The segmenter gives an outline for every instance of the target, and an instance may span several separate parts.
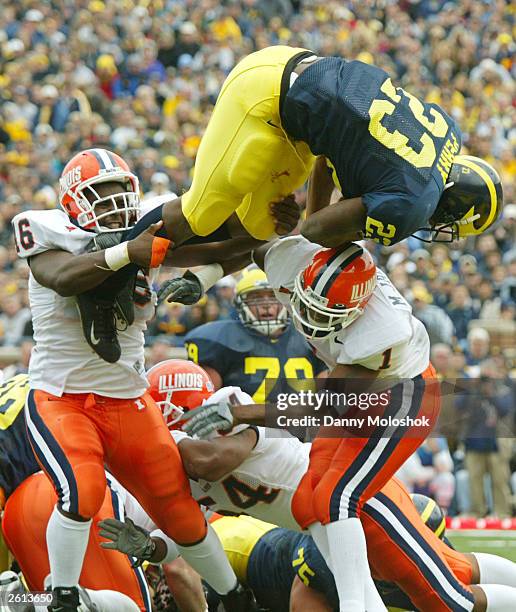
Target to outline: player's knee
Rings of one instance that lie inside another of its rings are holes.
[[[77,487],[77,494],[70,492],[69,504],[60,504],[63,509],[79,515],[84,518],[90,519],[98,513],[103,503],[106,492],[106,483],[104,470],[88,469],[78,470],[76,481]]]
[[[181,495],[171,500],[169,503],[162,506],[162,520],[159,519],[158,527],[164,531],[167,535],[180,545],[189,545],[197,543],[205,538],[207,531],[206,521],[196,501],[191,496]]]
[[[331,490],[325,487],[323,482],[323,486],[316,487],[313,498],[313,506],[316,519],[323,524],[358,516],[358,512],[359,500],[346,487],[340,492],[337,487]]]
[[[310,472],[307,472],[303,477],[297,489],[292,501],[292,512],[295,519],[300,526],[304,529],[317,520],[314,511],[312,502],[313,500],[312,480]]]

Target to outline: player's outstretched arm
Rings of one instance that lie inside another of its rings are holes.
[[[61,250],[51,250],[35,255],[28,260],[33,275],[37,282],[64,297],[77,295],[97,286],[119,269],[129,263],[133,263],[143,268],[148,268],[161,263],[167,249],[169,241],[161,238],[157,238],[153,235],[162,226],[160,222],[150,226],[147,230],[135,238],[105,250],[77,255]],[[161,262],[156,259],[156,244],[160,245],[161,255]]]
[[[185,469],[190,478],[212,481],[218,480],[235,469],[248,457],[258,440],[258,434],[254,428],[249,428],[233,436],[222,437],[211,440],[197,440],[190,438],[185,438],[179,441],[178,446]]]
[[[328,167],[324,156],[319,156],[316,160],[309,180],[308,187],[306,209],[306,218],[326,207],[330,204],[332,194],[335,187],[330,168]]]
[[[337,247],[354,240],[360,240],[365,227],[367,212],[361,197],[351,199],[343,199],[312,214],[301,224],[300,233],[307,239],[312,242],[328,248]]]

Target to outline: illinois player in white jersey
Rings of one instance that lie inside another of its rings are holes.
[[[209,528],[191,494],[176,446],[170,436],[158,408],[148,393],[144,365],[144,335],[146,321],[153,313],[152,303],[139,309],[120,336],[120,356],[114,350],[109,366],[92,347],[112,332],[113,320],[97,327],[100,319],[95,317],[88,343],[84,340],[75,297],[99,285],[129,262],[146,269],[161,265],[170,241],[153,236],[161,224],[153,224],[139,237],[96,252],[84,253],[89,243],[108,233],[127,229],[137,222],[139,207],[138,180],[121,157],[104,149],[89,149],[78,154],[65,166],[61,180],[60,201],[62,210],[26,211],[12,219],[19,256],[28,260],[30,268],[29,293],[36,345],[29,366],[30,387],[25,412],[30,441],[39,463],[56,489],[58,500],[47,529],[47,541],[56,610],[76,610],[78,603],[77,588],[92,519],[103,502],[106,484],[104,465],[132,492],[160,528],[184,548],[184,556],[217,591],[232,599],[242,600],[236,578],[225,557],[217,537]],[[113,316],[110,308],[105,316]]]
[[[213,384],[204,370],[197,365],[183,360],[168,360],[156,365],[148,372],[149,390],[161,409],[177,443],[188,474],[191,478],[192,493],[199,503],[212,510],[234,514],[246,513],[256,518],[282,527],[299,531],[299,526],[293,515],[293,500],[307,470],[311,445],[288,435],[278,439],[277,432],[260,427],[236,426],[228,437],[213,435],[210,441],[193,439],[179,429],[183,415],[197,404],[228,400],[232,403],[249,404],[252,399],[237,387],[222,388],[213,394]],[[502,584],[504,601],[516,603],[516,586],[513,563],[493,555],[463,554],[448,547],[425,525],[403,484],[391,478],[374,497],[365,502],[360,518],[364,528],[373,575],[376,579],[397,584],[418,609],[427,612],[451,610],[461,612],[472,610],[504,610],[496,598]],[[109,536],[117,540],[124,525],[109,520],[112,529]],[[496,586],[483,584],[481,589],[472,585],[486,582],[487,575]],[[481,605],[487,595],[490,607]]]
[[[258,248],[254,253],[255,262],[261,264],[277,297],[291,312],[295,324],[330,370],[330,377],[343,381],[350,380],[364,392],[379,381],[389,388],[390,398],[386,406],[368,407],[366,412],[349,410],[345,417],[381,417],[380,425],[371,420],[365,428],[346,428],[340,441],[335,437],[342,434],[321,429],[312,448],[309,469],[293,500],[294,515],[302,528],[311,527],[313,536],[336,576],[341,611],[372,609],[379,598],[369,573],[364,535],[359,519],[362,504],[379,490],[429,434],[438,416],[440,405],[438,383],[429,360],[429,339],[423,325],[412,316],[410,307],[382,272],[377,270],[370,253],[354,242],[340,249],[324,249],[302,237],[292,237]],[[203,429],[222,428],[219,423],[205,426],[209,411],[203,411],[186,426],[191,432],[202,433]],[[227,405],[213,408],[215,422],[221,413],[231,413]],[[231,427],[228,417],[224,427]]]

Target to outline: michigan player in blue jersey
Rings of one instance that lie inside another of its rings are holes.
[[[23,411],[29,387],[28,376],[21,374],[6,381],[0,385],[0,514],[7,500],[17,486],[29,476],[40,469],[35,459],[27,439]],[[8,559],[7,549],[4,544],[0,533],[0,572],[7,569]]]
[[[185,339],[189,359],[200,365],[208,372],[216,388],[236,386],[252,396],[255,402],[262,402],[266,399],[272,399],[295,379],[312,379],[326,369],[324,364],[314,356],[308,344],[290,322],[286,310],[276,299],[263,271],[256,269],[246,272],[237,285],[235,305],[238,318],[207,323],[192,330]],[[266,383],[266,379],[277,379],[276,385]]]
[[[362,233],[389,247],[424,227],[436,228],[444,226],[453,237],[479,234],[491,226],[500,214],[503,199],[500,180],[495,170],[485,160],[460,154],[461,132],[454,119],[436,104],[425,103],[393,83],[389,75],[378,67],[337,57],[318,57],[309,50],[276,45],[251,54],[239,62],[225,81],[198,151],[192,185],[183,196],[163,205],[161,214],[168,236],[177,246],[194,235],[207,236],[225,224],[230,235],[245,234],[261,240],[269,240],[278,229],[271,213],[271,205],[292,193],[312,175],[312,188],[308,206],[309,215],[301,230],[310,240],[325,246],[338,246]],[[327,207],[335,183],[343,197],[334,207]]]

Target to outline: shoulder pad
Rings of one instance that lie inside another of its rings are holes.
[[[84,230],[74,225],[61,209],[48,210],[26,211],[16,215],[12,221],[18,255],[23,259],[52,249],[63,250],[76,254],[82,253],[95,234]]]
[[[242,353],[252,350],[254,343],[254,339],[246,331],[240,322],[229,319],[207,323],[196,328],[189,332],[185,338],[185,343],[202,341],[210,343],[218,344],[232,351]]]

